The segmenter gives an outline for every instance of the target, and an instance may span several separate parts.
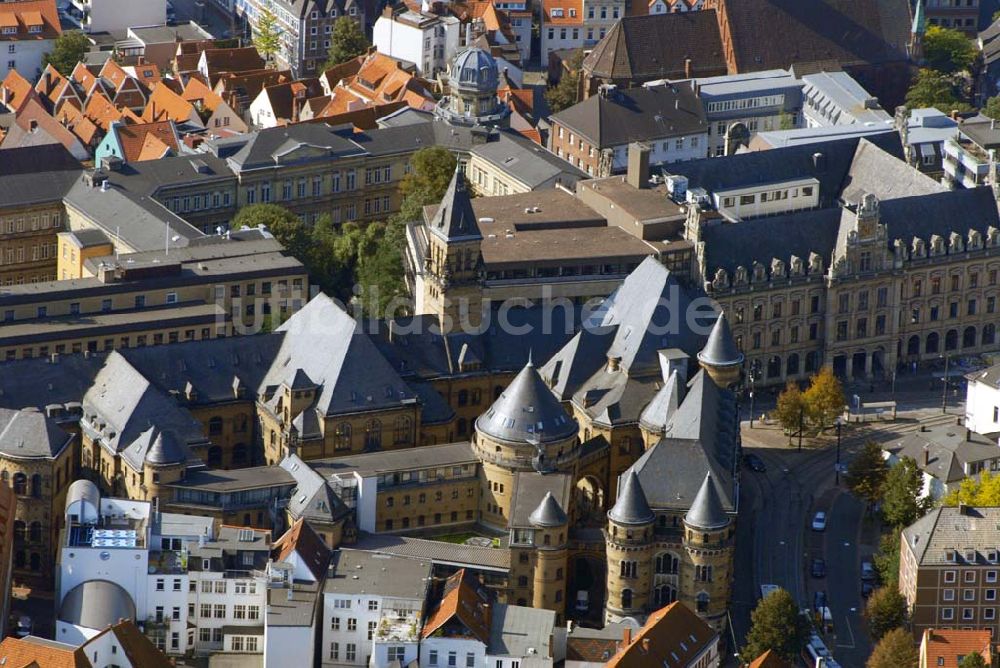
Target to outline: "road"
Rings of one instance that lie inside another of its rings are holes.
[[[827,644],[844,666],[861,666],[872,649],[861,616],[860,579],[860,561],[874,549],[859,542],[863,505],[834,483],[836,448],[806,449],[800,454],[795,448],[755,448],[745,443],[745,451],[758,454],[767,466],[766,472],[754,472],[745,467],[742,474],[733,593],[731,609],[733,641],[738,648],[749,629],[749,615],[759,598],[760,584],[775,584],[787,590],[802,608],[811,608],[813,592],[819,589],[826,591],[834,622],[834,633]],[[916,414],[905,415],[896,423],[872,423],[854,428],[843,438],[841,460],[846,463],[867,440],[884,441],[918,429],[921,423],[930,424],[955,420],[955,414],[944,415],[925,409]],[[826,579],[807,578],[811,559],[818,556],[825,558],[828,572]],[[810,531],[811,516],[818,510],[824,510],[829,515],[826,532]],[[748,425],[743,423],[745,442]]]
[[[203,28],[217,38],[229,37],[232,26],[230,20],[226,17],[207,0],[171,0],[176,11],[176,23],[185,23],[189,20],[201,24]]]

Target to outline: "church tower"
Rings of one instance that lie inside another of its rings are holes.
[[[910,60],[915,63],[919,63],[923,61],[924,56],[923,51],[923,41],[926,31],[926,20],[924,6],[924,0],[916,0],[916,4],[914,10],[909,46],[909,52]]]
[[[516,472],[554,472],[575,473],[579,456],[578,427],[543,381],[529,357],[529,361],[487,411],[477,419],[472,442],[473,448],[482,463],[482,502],[484,506],[481,518],[484,523],[502,529],[507,529],[510,518]]]
[[[442,330],[459,330],[464,322],[475,329],[481,325],[483,305],[480,275],[482,265],[481,246],[482,239],[463,174],[457,169],[437,211],[426,223],[428,246],[425,253],[424,280],[416,312],[433,314],[442,318]]]
[[[551,492],[547,492],[542,501],[529,517],[529,522],[534,530],[534,542],[536,555],[533,577],[532,602],[531,607],[556,611],[556,624],[562,624],[567,601],[566,588],[567,579],[566,574],[568,558],[568,518]]]
[[[653,528],[655,518],[636,473],[631,469],[625,473],[625,479],[614,507],[608,513],[608,527],[605,535],[607,559],[607,599],[605,603],[605,622],[616,622],[628,617],[634,617],[639,622],[648,610],[652,586],[654,541]]]
[[[683,543],[687,558],[682,565],[680,599],[716,629],[721,630],[725,625],[725,617],[728,606],[734,554],[734,529],[732,518],[725,512],[717,486],[710,473],[708,473],[683,521],[685,530]]]

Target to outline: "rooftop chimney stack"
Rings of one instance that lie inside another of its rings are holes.
[[[690,79],[692,78],[693,69],[692,64],[692,58],[685,58],[684,64],[685,72],[685,78]]]
[[[650,167],[650,146],[637,142],[632,142],[628,148],[628,159],[626,180],[633,188],[640,189],[646,187],[646,181],[649,177]]]

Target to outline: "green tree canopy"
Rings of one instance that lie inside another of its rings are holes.
[[[583,50],[578,50],[566,63],[566,68],[562,73],[558,83],[546,90],[545,97],[551,112],[556,113],[576,104],[582,72]]]
[[[760,600],[751,615],[751,629],[747,636],[745,645],[740,654],[743,661],[749,663],[769,649],[788,661],[797,660],[806,636],[806,623],[799,613],[798,607],[791,595],[782,588]]]
[[[867,442],[849,464],[845,478],[848,488],[858,497],[864,500],[869,504],[873,504],[882,499],[883,488],[887,475],[887,467],[882,455],[882,450],[876,442]]]
[[[891,531],[881,536],[878,550],[873,557],[874,566],[880,583],[885,587],[897,588],[898,584],[900,551],[900,531]]]
[[[883,488],[882,513],[885,520],[890,526],[897,527],[908,526],[921,516],[925,505],[920,501],[923,488],[923,478],[922,473],[914,459],[910,457],[903,457],[896,465],[889,470]]]
[[[778,397],[776,407],[774,411],[774,417],[787,432],[794,433],[800,428],[800,417],[808,417],[810,413],[803,394],[795,381],[789,380],[784,391]]]
[[[334,23],[330,39],[330,47],[328,53],[328,59],[325,65],[325,69],[329,69],[366,53],[369,47],[368,41],[355,20],[348,16],[340,16]]]
[[[968,70],[976,57],[976,49],[972,41],[961,32],[957,30],[938,26],[930,26],[927,30],[923,42],[924,56],[929,66],[933,69],[946,74]]]
[[[995,96],[987,99],[987,100],[981,111],[985,115],[993,119],[1000,119],[1000,96]]]
[[[281,31],[277,23],[277,18],[271,10],[265,7],[260,12],[256,23],[253,27],[253,44],[266,62],[271,63],[274,55],[279,51],[281,44]]]
[[[964,656],[960,662],[958,668],[988,668],[988,664],[979,652],[974,652]]]
[[[939,72],[930,69],[922,68],[918,73],[906,95],[905,101],[907,107],[911,109],[931,107],[935,107],[947,114],[953,110],[964,111],[972,110],[970,105],[959,100],[955,92],[952,80]]]
[[[983,471],[978,479],[970,477],[963,480],[958,489],[944,496],[941,500],[941,504],[945,506],[955,506],[962,504],[973,506],[1000,506],[1000,476],[995,475],[988,471]]]
[[[43,68],[50,63],[60,74],[68,77],[90,48],[89,38],[82,31],[70,31],[63,33],[55,40],[52,51],[43,55]]]
[[[400,185],[400,191],[404,198],[399,216],[404,221],[420,220],[422,214],[422,207],[440,202],[455,172],[457,165],[457,159],[451,152],[441,146],[434,146],[421,149],[414,153],[410,161],[411,170],[404,177]]]
[[[883,587],[874,591],[868,599],[865,609],[865,616],[868,622],[869,632],[874,640],[880,639],[892,630],[903,626],[906,620],[908,610],[906,600],[899,591],[897,587]]]
[[[818,373],[811,378],[809,387],[803,395],[812,420],[818,428],[823,428],[832,424],[837,416],[843,412],[846,401],[841,384],[829,366],[824,366]]]
[[[307,257],[311,245],[310,231],[295,214],[277,204],[266,203],[248,205],[240,209],[232,220],[231,227],[236,230],[249,227],[267,226],[268,230],[285,248],[291,255],[303,261]]]
[[[919,660],[917,650],[912,637],[907,631],[901,628],[896,628],[885,635],[875,647],[866,664],[866,668],[917,668]]]

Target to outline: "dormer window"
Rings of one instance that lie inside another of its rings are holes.
[[[953,550],[945,550],[945,556],[946,560],[950,563],[956,563],[956,552]]]
[[[31,34],[38,34],[42,32],[42,26],[40,25],[30,25],[32,26],[28,26],[28,32]]]

